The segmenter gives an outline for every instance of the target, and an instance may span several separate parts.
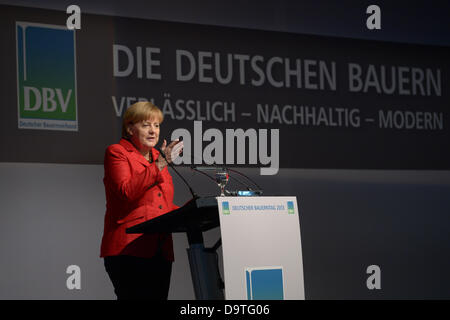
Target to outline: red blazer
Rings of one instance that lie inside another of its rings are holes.
[[[168,171],[167,166],[160,172],[155,163],[149,163],[129,140],[121,139],[119,143],[110,146],[106,149],[104,161],[104,181],[106,197],[106,212],[104,220],[104,231],[101,246],[100,256],[129,255],[144,257],[153,257],[160,246],[164,255],[170,262],[174,260],[172,239],[171,234],[127,234],[125,230],[130,227],[156,217],[177,208],[173,203],[174,189],[171,176]],[[157,159],[159,152],[152,148],[153,159]]]

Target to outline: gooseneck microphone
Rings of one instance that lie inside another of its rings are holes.
[[[239,172],[239,171],[228,168],[226,169],[229,170],[229,171],[240,175],[247,179],[247,180],[251,182],[255,185],[258,190],[258,191],[262,191],[262,188],[252,179],[246,175],[241,172]],[[250,187],[249,189],[251,190]]]
[[[214,178],[202,171],[197,169],[194,165],[191,165],[190,168],[196,172],[200,173],[204,175],[214,182],[214,183],[218,183],[217,182]]]
[[[185,183],[193,197],[195,199],[199,198],[199,196],[194,192],[192,188],[189,184],[184,178],[176,169],[171,162],[167,161],[166,155],[165,154],[160,148],[156,147],[154,147],[162,156],[170,167],[174,170],[176,174],[180,177],[183,182]]]
[[[203,171],[203,170],[208,167],[196,167],[195,165],[191,165],[190,168],[196,172],[206,176],[207,177],[215,183],[217,183],[217,181],[212,177]],[[229,175],[229,179],[236,181],[238,183],[243,186],[248,190],[252,190],[249,186],[241,181],[235,177],[234,177],[231,175]]]
[[[249,192],[243,191],[227,191],[231,195],[262,195],[263,191],[259,185],[256,182],[246,175],[236,170],[221,166],[199,166],[191,165],[191,169],[204,175],[216,183],[218,182],[215,179],[204,172],[209,170],[222,168],[224,170],[238,174],[244,177],[249,181],[256,186],[257,189],[255,189],[246,183],[243,182],[230,174],[229,178],[235,181],[246,188]]]

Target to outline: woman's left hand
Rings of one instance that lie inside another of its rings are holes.
[[[166,162],[170,163],[174,160],[182,153],[183,149],[183,142],[177,139],[178,140],[172,141],[168,146],[166,141],[165,138],[161,147],[161,150],[164,154],[166,159],[161,155],[158,157],[157,162],[161,164],[160,170],[168,163]]]

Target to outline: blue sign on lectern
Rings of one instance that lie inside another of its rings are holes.
[[[245,272],[246,272],[247,300],[284,300],[283,279],[283,272],[282,267],[264,267],[262,268],[247,268]]]

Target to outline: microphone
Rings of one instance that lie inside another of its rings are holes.
[[[232,172],[236,173],[242,176],[254,184],[258,190],[252,190],[255,191],[260,191],[262,194],[262,188],[253,180],[246,175],[236,170],[235,170],[228,168],[226,169]],[[251,190],[250,187],[249,189]]]
[[[204,175],[210,179],[215,183],[217,183],[215,179],[209,175],[202,171],[197,169],[198,168],[193,165],[190,166],[191,169]]]
[[[166,161],[167,163],[176,173],[186,185],[188,188],[194,199],[196,199],[200,197],[194,192],[192,188],[189,184],[184,178],[175,168],[171,162],[167,161],[166,155],[165,154],[160,148],[156,147],[154,147],[162,156]]]
[[[203,171],[204,170],[212,170],[208,167],[196,167],[195,165],[191,165],[190,168],[195,171],[204,175],[214,182],[215,183],[217,183],[217,181],[212,177]],[[235,181],[246,188],[247,190],[251,190],[251,188],[246,184],[241,181],[235,177],[234,177],[231,175],[229,175],[229,178]],[[227,167],[226,170],[228,170]],[[215,168],[217,167],[212,167]]]
[[[244,177],[255,185],[257,189],[255,190],[235,177],[231,175],[229,175],[229,177],[245,187],[248,191],[229,192],[231,193],[229,194],[238,195],[262,195],[263,192],[262,189],[257,183],[247,176],[239,171],[228,168],[223,168],[226,170],[231,172],[236,173]],[[204,170],[208,170],[220,168],[221,167],[216,166],[198,167],[191,165],[191,169],[202,174],[206,176],[210,179],[217,183],[216,180],[204,172],[202,171]]]

